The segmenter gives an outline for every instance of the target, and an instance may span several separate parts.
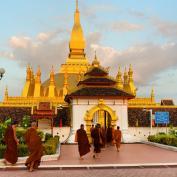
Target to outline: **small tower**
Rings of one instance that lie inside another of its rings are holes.
[[[42,96],[41,81],[41,70],[39,66],[35,77],[34,95],[34,97],[38,97]]]
[[[8,88],[7,85],[5,90],[4,97],[4,101],[7,101],[8,99]]]
[[[116,78],[117,84],[117,88],[122,89],[123,89],[123,85],[122,76],[120,65],[118,71]]]
[[[56,92],[57,94],[56,89],[54,77],[54,70],[53,65],[50,73],[50,77],[49,90],[48,96],[51,97],[52,97],[56,96]]]
[[[32,74],[30,65],[28,63],[26,71],[26,80],[22,93],[22,97],[26,97],[29,96],[30,92],[31,81],[32,79]]]
[[[136,95],[136,89],[133,78],[133,72],[132,65],[130,65],[128,75],[128,83],[130,91],[129,89],[129,91],[134,95]]]
[[[100,63],[97,57],[96,51],[95,50],[95,55],[94,59],[92,63],[92,66],[97,67],[99,67]]]
[[[124,90],[129,92],[128,78],[128,76],[127,71],[125,66],[124,77],[123,88]]]
[[[151,102],[155,102],[155,96],[154,89],[152,87],[151,94]]]
[[[67,70],[65,70],[64,79],[63,92],[63,98],[67,95],[68,91],[68,77]]]

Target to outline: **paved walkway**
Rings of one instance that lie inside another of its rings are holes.
[[[115,147],[111,146],[107,147],[106,149],[102,151],[100,155],[100,159],[93,159],[92,154],[92,152],[87,155],[86,155],[84,160],[79,160],[78,148],[77,145],[61,145],[61,155],[58,161],[43,162],[43,164],[54,165],[74,165],[95,164],[145,164],[164,163],[176,163],[177,165],[177,152],[171,151],[164,149],[148,145],[142,144],[122,144],[120,151],[121,152],[116,151]]]
[[[35,177],[33,176],[40,177],[86,177],[176,177],[177,175],[177,168],[145,168],[140,169],[99,169],[85,170],[81,169],[77,170],[41,170],[35,171],[31,173],[25,170],[17,171],[1,171],[0,173],[0,177]]]

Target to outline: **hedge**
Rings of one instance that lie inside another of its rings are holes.
[[[59,142],[59,138],[60,137],[56,136],[54,137],[53,137],[49,139],[44,143],[43,142],[44,151],[44,155],[48,155],[55,154],[57,150]],[[18,156],[21,157],[28,156],[28,149],[26,144],[19,144],[18,147]],[[6,146],[2,144],[0,144],[0,158],[3,158],[4,153],[6,148]]]
[[[167,145],[173,146],[177,147],[177,137],[173,135],[165,134],[158,134],[156,135],[149,135],[148,137],[148,141],[162,144]]]

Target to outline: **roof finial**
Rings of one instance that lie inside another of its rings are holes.
[[[78,0],[76,0],[76,11],[78,11],[79,10],[78,5]]]
[[[97,59],[97,54],[95,49],[95,59]]]

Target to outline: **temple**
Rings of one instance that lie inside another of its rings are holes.
[[[41,80],[41,76],[42,72],[39,66],[36,72],[32,69],[32,66],[28,65],[26,69],[26,79],[22,91],[21,96],[15,97],[11,97],[8,92],[8,87],[5,91],[3,100],[0,104],[0,118],[4,121],[7,117],[11,117],[15,119],[20,119],[25,115],[29,115],[34,119],[37,117],[41,117],[46,111],[49,115],[48,118],[52,117],[52,121],[56,127],[58,119],[62,115],[63,126],[72,126],[74,131],[78,128],[80,123],[84,123],[86,125],[88,135],[91,124],[100,122],[102,126],[106,126],[109,124],[115,126],[120,124],[126,135],[128,127],[146,127],[150,125],[150,121],[147,114],[143,112],[143,109],[152,109],[153,113],[158,110],[170,112],[170,119],[173,126],[177,126],[177,108],[172,99],[164,100],[164,99],[159,103],[156,102],[155,97],[155,93],[153,89],[148,97],[138,97],[137,93],[137,89],[134,83],[133,72],[133,68],[131,64],[122,72],[121,67],[117,66],[118,70],[117,75],[113,77],[109,75],[108,69],[101,66],[101,59],[98,59],[97,55],[92,59],[88,60],[85,52],[86,44],[83,31],[80,20],[80,14],[78,5],[78,1],[76,1],[76,7],[74,15],[74,24],[71,33],[69,44],[69,53],[65,63],[60,66],[58,74],[54,72],[54,68],[52,66],[50,73],[50,77],[43,82]],[[41,109],[41,105],[48,105],[46,109]],[[92,64],[88,62],[92,60]],[[62,106],[62,110],[58,108]]]

